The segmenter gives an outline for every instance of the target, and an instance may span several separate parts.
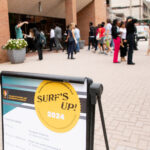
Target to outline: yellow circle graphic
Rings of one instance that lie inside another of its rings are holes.
[[[39,86],[36,91],[34,99],[35,108],[37,115],[42,123],[49,129],[53,131],[58,133],[62,133],[70,131],[73,127],[74,128],[78,121],[80,116],[81,107],[79,98],[75,90],[70,83],[63,82],[43,81]]]

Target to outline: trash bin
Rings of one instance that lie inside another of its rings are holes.
[[[79,43],[80,49],[83,49],[85,45],[85,40],[80,40]]]

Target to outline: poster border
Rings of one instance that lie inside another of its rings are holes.
[[[49,80],[61,82],[66,82],[82,84],[87,80],[87,111],[86,128],[86,150],[93,150],[94,146],[94,133],[95,115],[95,107],[94,105],[94,110],[91,102],[91,98],[89,90],[90,90],[90,86],[93,82],[93,80],[89,78],[85,77],[84,78],[78,77],[62,76],[54,75],[42,74],[34,73],[20,72],[2,71],[0,75],[1,91],[1,114],[2,120],[1,118],[2,124],[2,129],[1,127],[2,135],[2,150],[4,150],[4,132],[3,115],[3,102],[2,85],[3,85],[2,81],[2,77],[5,76],[15,77],[22,78],[38,79],[41,80]]]

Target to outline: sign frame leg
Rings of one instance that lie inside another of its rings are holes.
[[[91,104],[95,105],[94,106],[96,105],[96,101],[98,101],[98,105],[99,109],[100,117],[102,125],[103,133],[105,142],[106,150],[109,150],[109,144],[107,136],[107,132],[106,129],[104,116],[103,109],[101,101],[101,97],[103,90],[103,86],[101,84],[97,84],[93,83],[90,87],[91,100]],[[92,124],[95,124],[95,120],[94,123]]]

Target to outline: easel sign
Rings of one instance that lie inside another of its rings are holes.
[[[68,150],[93,150],[93,144],[94,138],[90,138],[94,135],[94,123],[95,119],[91,116],[94,112],[91,105],[90,87],[92,83],[92,80],[85,78],[77,78],[58,76],[54,76],[34,74],[27,73],[9,72],[2,72],[1,75],[2,114],[2,128],[3,150]]]

